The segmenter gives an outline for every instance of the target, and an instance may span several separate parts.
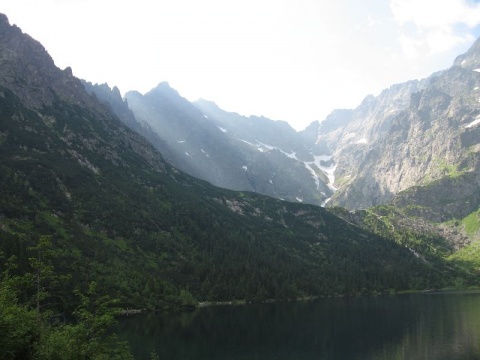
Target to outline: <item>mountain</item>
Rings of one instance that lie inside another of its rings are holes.
[[[201,112],[185,99],[180,96],[177,91],[171,88],[168,83],[161,83],[154,89],[143,96],[137,92],[128,92],[125,97],[137,120],[150,126],[154,133],[160,138],[166,146],[162,147],[157,147],[174,166],[194,176],[208,181],[215,185],[237,190],[248,190],[248,180],[244,177],[243,163],[219,128],[206,119]]]
[[[8,23],[6,16],[0,15],[0,247],[5,257],[0,259],[1,271],[7,266],[4,259],[14,254],[18,272],[31,270],[32,253],[44,236],[50,237],[55,250],[52,265],[60,275],[70,274],[69,282],[52,294],[67,309],[75,300],[71,293],[76,289],[86,289],[91,281],[95,281],[100,292],[120,299],[122,306],[133,308],[169,308],[195,304],[195,300],[223,300],[240,299],[255,300],[295,298],[314,295],[353,294],[417,288],[421,289],[445,286],[464,273],[440,257],[426,260],[415,255],[415,251],[390,239],[373,233],[318,206],[282,201],[257,194],[222,189],[188,175],[172,166],[148,140],[125,125],[130,120],[132,126],[144,125],[125,110],[123,102],[107,105],[85,90],[83,83],[72,75],[72,70],[59,70],[42,45]],[[208,143],[208,137],[219,127],[206,119],[196,108],[188,107],[185,111],[196,117],[199,124],[194,130]],[[172,90],[163,85],[158,91],[183,105]],[[167,116],[173,122],[182,120],[177,112]],[[225,147],[232,140],[225,137]]]
[[[317,126],[317,143],[326,145],[333,154],[337,164],[334,186],[338,188],[328,205],[345,207],[353,211],[350,215],[335,210],[337,214],[364,228],[375,229],[384,236],[397,236],[387,229],[392,228],[407,234],[412,228],[417,233],[428,233],[446,243],[432,246],[437,250],[443,247],[452,260],[461,261],[465,267],[474,270],[479,265],[480,214],[480,40],[477,40],[466,54],[458,56],[452,67],[422,80],[395,85],[384,91],[377,97],[368,96],[357,109],[332,112],[329,118]]]
[[[393,206],[388,216],[400,217],[397,222],[406,226],[401,228],[402,232],[408,232],[410,226],[424,231],[433,232],[451,243],[450,251],[459,250],[458,244],[470,248],[478,241],[479,207],[478,176],[478,142],[476,101],[471,98],[478,88],[475,78],[479,68],[479,46],[477,41],[467,53],[458,57],[452,68],[432,74],[429,78],[393,85],[376,96],[368,95],[356,109],[336,109],[322,122],[314,122],[298,134],[285,123],[260,117],[246,117],[224,111],[213,103],[203,100],[193,103],[208,121],[216,125],[230,142],[227,146],[233,148],[228,157],[234,152],[241,160],[245,174],[225,162],[200,177],[214,183],[219,179],[215,171],[234,173],[237,179],[248,177],[250,190],[281,199],[331,206],[342,206],[351,210],[366,209],[376,212],[374,207],[389,204]],[[225,181],[216,184],[224,187],[242,190],[246,188]],[[419,218],[437,224],[435,229],[420,222]],[[464,123],[462,110],[469,113],[468,123]],[[183,155],[182,148],[173,148],[175,152]],[[191,164],[182,169],[191,173]],[[149,118],[156,116],[154,110]],[[359,221],[358,226],[366,225]]]
[[[319,205],[325,202],[333,192],[329,185],[333,180],[332,176],[334,165],[329,154],[324,152],[312,143],[306,143],[304,138],[285,122],[281,121],[274,121],[267,118],[254,116],[246,117],[222,110],[212,102],[200,100],[194,103],[210,121],[218,126],[230,140],[234,146],[243,156],[245,163],[245,173],[249,177],[252,190],[273,197],[291,201],[302,202]]]
[[[166,83],[160,83],[156,88],[144,95],[134,92],[126,93],[125,98],[137,121],[148,126],[161,142],[152,142],[168,161],[178,168],[194,176],[205,180],[217,186],[240,191],[250,191],[285,200],[321,205],[334,193],[332,186],[334,165],[329,154],[324,152],[313,142],[306,144],[303,136],[295,131],[285,122],[272,120],[262,117],[245,117],[235,113],[226,112],[211,102],[202,100],[192,103],[182,97]],[[105,102],[111,102],[110,96],[105,96],[99,91],[95,94]]]
[[[366,183],[365,179],[370,176],[374,178],[385,169],[372,170],[369,166],[376,166],[379,157],[384,149],[380,148],[380,143],[389,141],[392,124],[400,113],[410,105],[411,95],[424,87],[428,80],[412,81],[402,84],[395,85],[385,90],[377,97],[371,95],[367,96],[357,108],[352,110],[335,110],[319,125],[317,143],[323,144],[332,152],[337,163],[335,171],[335,187],[339,189],[332,198],[329,205],[338,205],[353,209],[367,208],[374,205],[383,204],[389,201],[396,190],[389,179],[382,182],[373,180]]]
[[[319,129],[319,141],[326,142],[333,153],[337,162],[335,186],[339,188],[331,200],[331,205],[340,205],[354,210],[391,202],[402,207],[407,204],[434,207],[435,219],[441,221],[463,216],[478,208],[478,188],[480,140],[479,124],[480,108],[478,100],[480,75],[476,70],[479,46],[477,41],[467,54],[460,56],[451,68],[432,75],[425,80],[396,85],[384,91],[377,97],[367,97],[357,109],[351,111],[350,118],[344,125],[338,128]]]
[[[462,219],[478,209],[478,118],[477,95],[478,89],[479,47],[478,40],[467,53],[458,57],[451,68],[432,74],[429,78],[393,85],[376,96],[368,95],[356,109],[335,109],[323,122],[314,122],[304,130],[297,133],[285,123],[260,117],[246,117],[222,110],[213,103],[203,100],[191,104],[165,83],[144,96],[137,93],[128,93],[127,97],[134,116],[147,130],[142,133],[161,151],[172,164],[188,173],[222,187],[236,190],[251,191],[286,200],[325,206],[341,206],[353,211],[390,203],[402,207],[416,207],[418,211],[409,211],[414,216],[422,216],[440,222],[455,218]],[[440,199],[436,194],[448,188],[456,189]]]

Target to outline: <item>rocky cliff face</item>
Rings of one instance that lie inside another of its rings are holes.
[[[410,103],[411,94],[422,88],[428,80],[424,80],[395,85],[385,90],[378,97],[367,96],[358,108],[351,110],[335,110],[325,121],[320,124],[317,143],[328,147],[333,154],[337,165],[335,173],[335,186],[338,190],[333,197],[330,204],[342,206],[353,209],[364,208],[387,201],[394,190],[382,183],[374,180],[370,181],[369,176],[374,174],[372,167],[382,152],[379,145],[387,136],[392,127],[392,122]]]
[[[66,101],[73,99],[79,104],[91,108],[97,106],[85,92],[81,81],[72,75],[72,71],[69,67],[62,71],[56,67],[53,60],[42,45],[28,35],[23,33],[20,28],[10,25],[5,15],[0,14],[0,42],[2,46],[0,57],[0,80],[2,84],[13,91],[28,106],[33,109],[37,109],[43,106],[51,105],[56,98]]]
[[[366,208],[375,205],[388,203],[397,194],[413,186],[427,186],[431,183],[438,192],[439,180],[469,173],[478,173],[478,159],[480,148],[480,102],[480,69],[476,70],[479,46],[477,42],[467,54],[458,58],[450,69],[437,73],[422,81],[414,81],[394,86],[384,91],[377,97],[367,97],[361,105],[351,113],[345,114],[342,120],[344,125],[340,127],[332,127],[328,122],[319,129],[319,137],[317,141],[327,143],[338,163],[335,186],[339,189],[333,197],[331,204],[343,206],[352,209]],[[400,202],[397,197],[397,203],[405,203],[405,195]],[[473,181],[478,181],[475,176],[467,178]],[[442,187],[443,191],[448,191],[448,187]]]

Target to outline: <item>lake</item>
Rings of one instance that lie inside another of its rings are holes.
[[[308,301],[232,306],[214,306],[199,309],[193,312],[172,315],[144,314],[122,318],[117,332],[121,338],[128,340],[136,359],[150,359],[150,354],[154,349],[162,360],[289,360],[410,359],[453,359],[457,360],[480,359],[480,292],[430,292],[426,293],[356,298],[330,298]]]

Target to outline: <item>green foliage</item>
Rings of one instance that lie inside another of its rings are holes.
[[[476,274],[480,269],[480,241],[476,241],[464,247],[449,257],[449,260],[455,263],[459,264],[468,270]]]
[[[458,170],[458,166],[450,164],[447,164],[444,159],[440,164],[440,168],[446,173],[446,175],[452,178],[456,178],[462,175],[464,173],[463,172]]]
[[[37,316],[40,316],[42,308],[49,295],[48,291],[50,287],[55,286],[58,279],[58,276],[54,274],[53,266],[51,263],[56,252],[52,248],[51,236],[41,235],[36,245],[27,249],[33,252],[34,256],[29,258],[29,262],[31,270],[31,278],[34,294],[34,300]]]
[[[354,221],[364,228],[372,231],[376,234],[388,239],[390,239],[408,250],[421,261],[430,268],[430,273],[424,275],[429,278],[432,287],[438,288],[458,285],[460,278],[466,284],[472,284],[476,281],[473,273],[469,273],[465,271],[464,267],[459,267],[457,262],[453,260],[452,255],[455,251],[452,245],[437,232],[433,230],[434,226],[430,224],[427,226],[422,219],[418,219],[407,215],[411,207],[403,208],[403,209],[392,206],[379,206],[366,210],[356,212]],[[341,209],[332,210],[338,215],[344,218],[348,218],[350,213]],[[417,281],[412,279],[412,288],[419,288]]]
[[[465,230],[468,236],[472,236],[476,234],[479,231],[480,227],[480,210],[477,211],[472,213],[463,219],[462,222],[465,228]]]
[[[118,313],[118,309],[111,306],[114,302],[106,296],[99,296],[96,290],[96,284],[92,283],[86,296],[76,291],[81,301],[74,313],[76,321],[72,323],[59,322],[53,315],[52,311],[44,311],[36,302],[20,302],[18,295],[19,291],[24,285],[24,278],[35,278],[27,275],[22,276],[12,275],[11,271],[14,267],[10,265],[1,275],[0,282],[0,343],[0,359],[4,360],[17,359],[26,360],[30,359],[41,360],[63,359],[67,360],[106,359],[132,359],[127,345],[116,338],[115,334],[109,333],[115,323],[114,315]],[[49,248],[49,239],[45,237],[39,242],[37,249],[44,253],[45,247]],[[33,270],[44,269],[45,265],[41,263]],[[42,293],[46,299],[50,296],[42,287]],[[50,276],[54,276],[53,268],[48,271]]]
[[[38,358],[45,359],[122,359],[132,359],[127,344],[119,341],[115,334],[109,334],[108,330],[112,328],[115,323],[114,315],[118,314],[118,309],[114,307],[115,301],[111,300],[108,296],[100,296],[97,292],[95,283],[91,283],[87,294],[85,295],[77,291],[76,294],[80,297],[81,303],[74,312],[77,322],[73,324],[62,324],[45,330],[41,341],[38,345],[36,351]]]
[[[11,276],[4,273],[0,285],[0,350],[0,359],[28,359],[33,357],[35,343],[38,337],[39,328],[35,311],[24,305],[19,304],[15,289],[13,285],[14,280]]]

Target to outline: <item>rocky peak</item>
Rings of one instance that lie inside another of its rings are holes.
[[[14,92],[28,108],[35,109],[51,105],[56,97],[68,102],[75,102],[92,109],[99,105],[86,93],[80,80],[73,76],[72,70],[68,67],[63,71],[56,67],[53,60],[46,50],[40,43],[21,31],[19,27],[10,25],[5,15],[0,14],[0,84]]]
[[[64,71],[56,67],[53,60],[41,44],[22,32],[18,27],[10,25],[6,16],[0,14],[0,86],[13,93],[24,108],[31,110],[40,118],[51,126],[61,126],[56,120],[56,113],[62,108],[72,112],[67,116],[65,126],[58,128],[55,134],[65,145],[70,153],[89,168],[98,170],[100,166],[91,157],[94,150],[102,154],[103,160],[111,162],[116,166],[125,165],[119,163],[120,156],[118,151],[125,143],[155,168],[162,172],[166,164],[163,159],[143,137],[120,125],[119,120],[108,107],[101,103],[98,99],[87,92],[81,80],[75,77],[68,66]],[[107,135],[109,142],[102,143],[98,142],[99,132]],[[83,127],[89,127],[87,132],[81,131]],[[82,122],[74,122],[80,118]],[[80,144],[74,147],[73,143]],[[92,125],[93,120],[96,125]]]
[[[147,93],[146,92],[145,96],[152,96],[159,95],[165,97],[176,98],[181,97],[179,93],[174,89],[172,88],[168,82],[164,81],[160,82],[157,86]]]

